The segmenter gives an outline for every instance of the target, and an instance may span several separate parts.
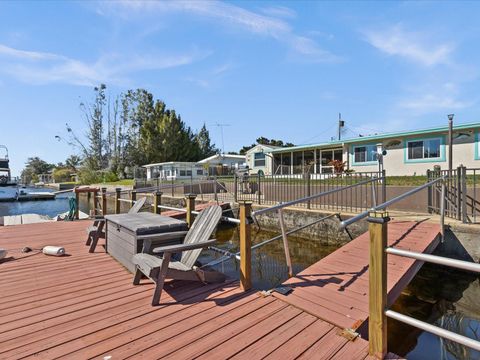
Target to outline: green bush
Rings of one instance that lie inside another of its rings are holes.
[[[103,179],[102,178],[101,174],[93,170],[92,170],[84,168],[78,171],[78,176],[81,184],[88,185],[97,183],[101,183]]]
[[[65,168],[58,168],[53,171],[53,177],[56,183],[66,182],[71,181],[71,176],[72,172],[71,169]]]

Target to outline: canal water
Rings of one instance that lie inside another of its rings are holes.
[[[20,201],[6,202],[0,201],[0,216],[27,214],[35,214],[46,215],[53,217],[61,213],[69,211],[69,199],[74,195],[71,193],[64,193],[57,195],[55,200]],[[48,188],[28,187],[21,190],[28,192],[51,192],[56,191]],[[3,193],[14,191],[14,188],[8,187],[0,187],[0,199]]]
[[[475,339],[480,340],[480,281],[478,276],[445,268],[437,265],[425,264],[392,307],[393,310],[436,325]],[[441,340],[435,336],[389,319],[388,326],[388,335],[389,351],[413,360],[442,359],[480,359],[479,353],[449,341]],[[288,276],[282,240],[278,240],[252,251],[252,274],[254,287],[262,290],[271,289],[286,280]],[[0,216],[33,213],[52,216],[68,211],[71,193],[57,195],[57,200],[21,202],[0,202]],[[336,250],[338,247],[321,245],[320,241],[304,239],[289,236],[289,246],[295,274]],[[239,234],[237,227],[221,225],[217,232],[218,247],[231,252],[238,252]],[[233,278],[239,278],[238,260],[229,259],[213,266]],[[252,239],[255,245],[279,234],[262,230],[258,231],[253,230]],[[204,264],[223,256],[212,251],[204,251],[199,259]],[[36,189],[31,190],[44,191],[53,191],[48,189]]]

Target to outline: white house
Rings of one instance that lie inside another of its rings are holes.
[[[246,165],[246,155],[219,154],[215,154],[196,163],[202,166],[207,172],[208,170],[208,175],[229,175],[233,174],[234,170]]]
[[[144,165],[147,171],[147,179],[154,179],[159,178],[164,180],[181,179],[187,179],[201,177],[207,175],[202,166],[194,162],[162,162],[164,163],[159,163]]]
[[[254,174],[259,173],[265,175],[270,175],[274,173],[273,156],[269,153],[277,149],[280,149],[280,147],[268,145],[258,144],[246,152],[246,163],[249,168],[250,172]]]

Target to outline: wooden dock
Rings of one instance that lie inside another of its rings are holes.
[[[368,316],[366,312],[367,283],[364,257],[368,254],[364,235],[306,270],[288,282],[295,289],[291,294],[262,297],[256,291],[242,292],[235,281],[212,285],[175,281],[166,284],[162,306],[152,307],[150,303],[154,285],[143,279],[144,286],[132,286],[132,274],[98,247],[96,253],[90,254],[84,244],[87,221],[77,221],[24,225],[0,228],[0,246],[9,250],[6,260],[0,263],[0,285],[2,289],[0,300],[0,359],[30,358],[41,359],[67,358],[71,359],[104,358],[109,355],[113,359],[137,358],[154,359],[160,358],[189,359],[194,358],[223,359],[228,358],[245,359],[277,358],[286,359],[368,359],[368,342],[360,337],[351,342],[340,334],[345,325],[354,327]],[[438,228],[430,224],[391,223],[391,239],[398,242],[398,247],[429,251]],[[418,264],[409,264],[399,258],[389,263],[389,268],[394,274],[390,281],[392,298],[415,272]],[[20,249],[25,246],[40,248],[46,245],[64,246],[68,256],[57,258],[35,253],[22,254]],[[400,286],[393,282],[398,278]]]
[[[325,320],[339,327],[357,330],[361,333],[363,337],[368,337],[366,326],[366,321],[368,317],[368,296],[369,232],[363,234],[287,281],[285,284],[293,288],[293,292],[285,296],[275,293],[276,297]],[[424,253],[431,253],[439,243],[440,237],[440,224],[426,221],[421,222],[409,221],[401,222],[389,222],[388,233],[388,245],[401,249]],[[423,263],[406,257],[388,256],[388,305],[392,304],[415,275]]]

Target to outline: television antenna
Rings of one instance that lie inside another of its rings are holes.
[[[224,135],[223,128],[225,127],[232,126],[229,124],[224,124],[216,122],[212,124],[209,125],[211,126],[215,126],[219,128],[221,133],[222,147],[222,154],[225,154],[224,143]]]

